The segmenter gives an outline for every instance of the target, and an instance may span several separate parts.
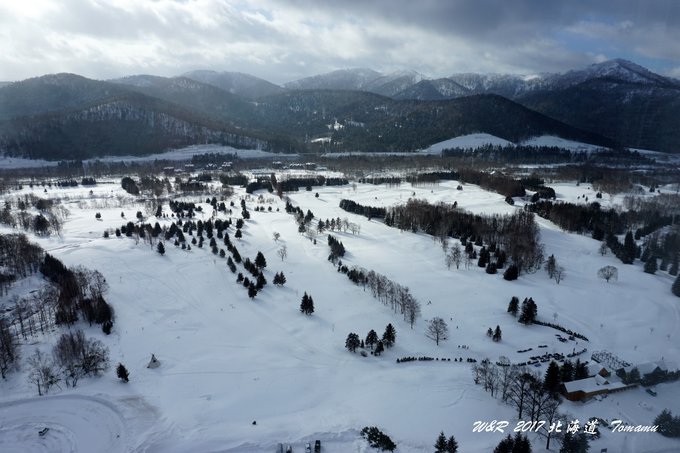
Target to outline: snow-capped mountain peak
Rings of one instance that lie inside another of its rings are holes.
[[[583,82],[587,80],[607,78],[620,82],[627,83],[650,85],[663,85],[661,86],[675,85],[675,81],[654,73],[647,69],[639,65],[624,59],[613,59],[598,63],[592,64],[586,68],[579,70],[573,70],[553,77],[559,85],[572,85]]]

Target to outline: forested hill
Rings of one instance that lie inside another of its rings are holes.
[[[97,81],[71,74],[56,74],[11,84],[0,89],[0,151],[11,155],[51,160],[80,159],[110,155],[144,155],[197,143],[210,143],[283,152],[332,151],[413,151],[455,136],[478,132],[486,132],[511,141],[517,141],[539,135],[550,135],[606,146],[615,146],[614,140],[578,129],[526,108],[515,102],[497,95],[477,95],[441,101],[398,100],[363,91],[325,90],[286,91],[255,100],[245,98],[212,85],[182,77],[172,78],[137,76],[110,82]]]

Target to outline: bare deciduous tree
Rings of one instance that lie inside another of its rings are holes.
[[[413,326],[418,317],[420,317],[421,311],[420,303],[408,293],[408,297],[401,299],[402,309],[404,310],[405,318],[409,323],[411,328],[413,328]]]
[[[87,339],[82,330],[75,330],[75,331],[62,334],[53,348],[53,355],[56,363],[60,368],[67,386],[75,387],[80,378],[87,375],[97,375],[108,369],[109,365],[108,350],[99,340]]]
[[[606,280],[608,283],[611,279],[616,280],[618,279],[618,270],[615,266],[607,265],[598,270],[598,277],[599,277]]]
[[[276,252],[277,254],[281,259],[283,262],[287,257],[287,247],[284,243]]]
[[[448,327],[446,323],[443,319],[439,317],[434,317],[428,324],[426,332],[426,336],[434,341],[438,346],[440,341],[444,341],[448,339]]]
[[[37,349],[32,356],[29,357],[27,361],[29,372],[27,378],[29,383],[36,385],[40,396],[49,393],[49,389],[54,386],[57,385],[60,380],[54,364],[50,358]]]
[[[608,250],[608,248],[605,241],[602,241],[600,245],[598,250],[601,255],[604,256],[607,254]]]
[[[553,275],[553,277],[557,284],[559,284],[566,276],[566,271],[564,267],[558,265],[555,269]]]
[[[457,271],[462,261],[463,253],[463,251],[461,247],[460,244],[455,244],[457,245],[453,246],[450,252],[451,260],[453,264],[455,264]]]

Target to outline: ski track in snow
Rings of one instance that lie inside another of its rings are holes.
[[[92,452],[115,453],[129,451],[126,422],[119,409],[113,404],[101,398],[81,395],[64,395],[62,396],[46,396],[0,403],[0,450],[4,453],[49,452],[88,453]],[[37,434],[44,428],[50,429],[43,437]]]

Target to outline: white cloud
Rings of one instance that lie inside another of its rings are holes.
[[[678,24],[669,22],[674,10],[646,6],[642,15],[632,1],[622,1],[608,7],[589,1],[557,2],[481,0],[474,2],[424,0],[420,1],[390,0],[333,2],[314,0],[116,0],[33,0],[29,2],[0,1],[0,80],[14,80],[57,71],[77,72],[89,77],[106,78],[141,72],[172,76],[190,69],[207,68],[248,72],[279,82],[343,67],[368,67],[385,71],[408,68],[437,77],[463,71],[528,73],[564,70],[592,63],[617,52],[655,59],[680,59]],[[594,48],[583,50],[583,42],[591,40]],[[581,39],[580,46],[573,46],[570,37]]]

